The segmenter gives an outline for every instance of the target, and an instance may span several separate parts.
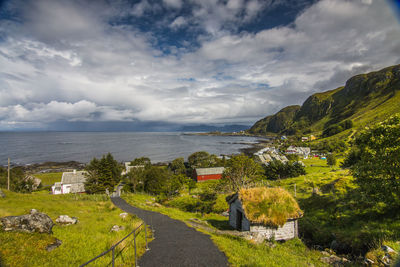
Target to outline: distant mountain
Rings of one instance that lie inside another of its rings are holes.
[[[325,92],[313,94],[304,102],[302,106],[289,106],[284,108],[275,114],[266,117],[256,122],[248,131],[253,134],[260,134],[277,133],[290,135],[295,134],[321,133],[326,136],[332,135],[345,130],[351,127],[362,127],[369,124],[383,120],[392,114],[400,112],[400,65],[396,65],[374,72],[357,75],[349,79],[344,86],[336,89]]]
[[[224,125],[220,126],[216,125],[210,125],[203,124],[199,125],[190,125],[182,126],[179,130],[179,131],[186,132],[212,132],[216,131],[225,132],[237,132],[247,130],[249,127],[249,125],[235,125],[237,124],[231,125]]]

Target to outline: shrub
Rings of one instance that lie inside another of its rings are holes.
[[[226,200],[226,196],[225,194],[221,194],[219,195],[218,195],[214,205],[212,207],[212,212],[217,213],[221,213],[228,210],[229,208],[229,206]]]
[[[190,196],[181,196],[168,201],[167,205],[168,204],[170,206],[175,207],[179,209],[184,211],[193,212],[198,211],[201,204],[199,200]]]

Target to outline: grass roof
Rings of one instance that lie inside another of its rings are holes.
[[[298,218],[302,216],[302,212],[298,204],[291,194],[284,189],[280,188],[275,188],[257,187],[259,188],[241,189],[239,192],[239,198],[242,204],[246,216],[252,223],[260,223],[265,225],[274,227],[283,226],[288,219]]]

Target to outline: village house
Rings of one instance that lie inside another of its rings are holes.
[[[222,175],[225,168],[223,167],[214,167],[212,168],[198,168],[194,169],[193,174],[193,179],[198,182],[202,181],[211,180],[217,180],[222,178]]]
[[[288,160],[286,157],[286,156],[280,154],[278,149],[277,149],[274,147],[266,147],[254,153],[255,159],[263,164],[268,165],[271,161],[275,160],[280,161],[283,163],[288,162]]]
[[[71,172],[63,172],[61,182],[56,182],[52,187],[52,194],[58,194],[77,193],[81,193],[85,192],[84,183],[86,180],[85,171],[78,171],[74,170]]]
[[[235,229],[239,231],[248,231],[251,236],[258,239],[263,239],[286,240],[294,238],[298,236],[298,224],[297,219],[301,217],[302,213],[295,199],[285,190],[281,188],[275,188],[257,187],[259,188],[241,189],[240,192],[227,197],[227,201],[229,205],[229,224]]]
[[[310,147],[300,147],[290,146],[286,149],[285,153],[289,155],[292,154],[302,156],[305,160],[310,155],[311,151]]]
[[[121,172],[121,175],[125,175],[125,174],[129,173],[130,170],[134,168],[142,168],[146,167],[143,165],[139,165],[133,166],[132,167],[131,162],[124,162],[125,169]]]

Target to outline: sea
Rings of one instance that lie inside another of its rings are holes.
[[[256,137],[236,136],[224,136],[190,135],[178,132],[65,132],[0,132],[0,165],[6,165],[9,157],[13,165],[26,165],[51,161],[56,162],[77,161],[83,163],[87,163],[95,157],[99,158],[103,155],[109,152],[119,161],[129,161],[142,156],[149,157],[153,163],[162,162],[167,162],[179,157],[183,157],[186,159],[191,154],[198,151],[206,151],[213,154],[220,155],[227,155],[240,153],[240,149],[249,147],[255,144],[260,140]]]

